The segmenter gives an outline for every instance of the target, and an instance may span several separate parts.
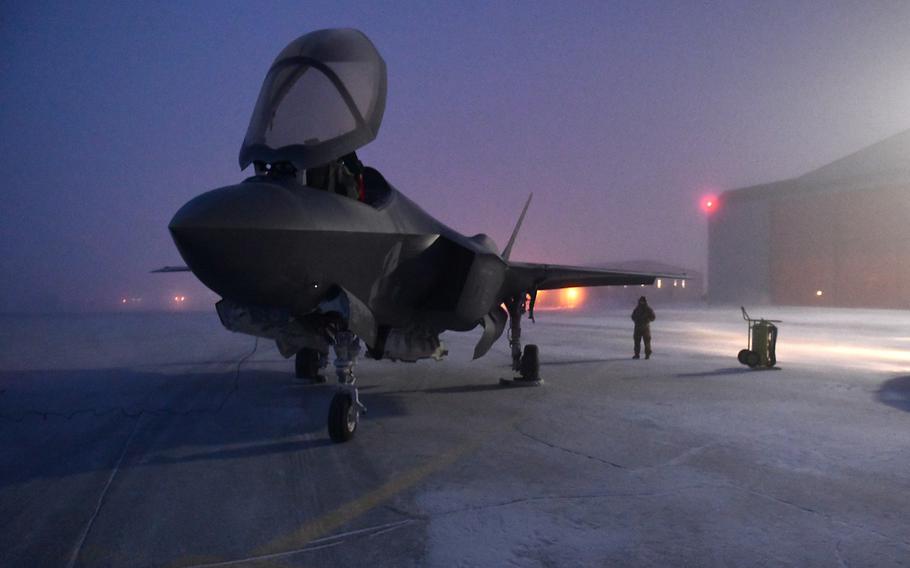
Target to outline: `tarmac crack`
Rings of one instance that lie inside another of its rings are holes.
[[[836,557],[839,565],[843,568],[849,568],[849,564],[846,561],[843,555],[843,551],[841,549],[842,540],[838,539],[835,544],[834,548]]]
[[[382,507],[389,511],[399,515],[407,519],[418,521],[428,521],[430,517],[428,515],[416,513],[391,505],[386,504]]]
[[[813,515],[818,516],[833,524],[874,535],[889,542],[902,546],[906,548],[910,548],[910,542],[888,535],[876,530],[863,525],[855,525],[838,519],[829,514],[804,506],[782,498],[752,489],[727,483],[711,484],[714,487],[731,489],[761,498]],[[840,560],[845,563],[840,556],[840,551],[837,544],[835,548]]]
[[[296,555],[334,547],[344,544],[352,538],[364,537],[371,538],[388,533],[418,522],[412,519],[398,521],[371,526],[360,529],[338,533],[310,541],[305,546],[275,553],[256,555],[224,561],[190,565],[184,568],[214,568],[281,559]]]
[[[593,499],[625,498],[640,497],[663,497],[694,489],[699,489],[709,487],[705,485],[690,485],[663,491],[619,492],[611,492],[580,494],[531,496],[512,499],[506,501],[461,507],[437,512],[428,516],[429,521],[436,517],[453,515],[468,512],[473,512],[507,507],[529,503],[551,501],[569,501]]]
[[[141,418],[137,418],[133,428],[126,440],[118,459],[99,496],[98,500],[91,516],[86,524],[67,564],[67,568],[71,568],[75,565],[87,539],[102,508],[114,480],[117,475],[126,456],[133,439],[138,431]]]
[[[620,464],[589,454],[568,448],[545,440],[528,433],[521,429],[520,425],[515,425],[514,428],[519,434],[533,441],[554,449],[591,460],[596,461],[614,468],[626,470],[627,468]]]
[[[633,472],[639,472],[671,466],[680,465],[691,457],[699,454],[709,449],[719,446],[717,443],[713,442],[694,447],[689,448],[682,452],[678,455],[664,462],[653,465],[644,466],[632,469]]]
[[[749,488],[745,488],[730,484],[719,484],[720,487],[726,487],[771,501],[811,514],[821,516],[829,520],[833,520],[830,515],[805,506],[800,505],[791,501]]]
[[[258,348],[258,338],[255,338],[252,350],[236,362],[233,380],[231,387],[216,406],[204,408],[193,408],[183,411],[175,411],[169,408],[147,409],[143,408],[133,412],[129,411],[125,406],[118,406],[102,408],[93,407],[89,408],[84,408],[70,412],[47,411],[31,409],[25,411],[20,414],[0,414],[0,421],[20,423],[31,417],[39,417],[46,421],[51,418],[57,418],[70,421],[79,416],[88,415],[98,419],[119,414],[126,418],[139,418],[146,415],[158,417],[163,416],[186,416],[219,413],[230,399],[239,391],[239,382],[242,365],[255,354]],[[5,389],[0,394],[6,393]]]
[[[544,495],[520,497],[499,502],[470,505],[423,514],[392,506],[386,506],[386,508],[405,517],[413,522],[429,522],[437,518],[472,512],[477,512],[525,504],[552,501],[572,501],[594,499],[653,497],[667,497],[692,490],[715,489],[726,489],[743,493],[764,499],[802,512],[821,517],[831,523],[855,530],[859,530],[876,536],[887,541],[910,549],[910,543],[864,526],[856,526],[834,518],[830,515],[808,507],[802,506],[787,500],[747,488],[725,483],[705,483],[682,486],[661,491],[604,492],[580,494]],[[849,564],[844,558],[840,548],[841,540],[834,547],[840,565],[848,568]]]

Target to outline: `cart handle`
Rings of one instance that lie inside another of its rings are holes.
[[[743,306],[741,308],[743,319],[750,323],[754,321],[763,321],[773,323],[782,323],[782,320],[774,320],[761,318],[761,319],[751,319]]]

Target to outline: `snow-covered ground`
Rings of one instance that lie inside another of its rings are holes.
[[[746,343],[746,325],[737,308],[656,309],[653,359],[632,361],[630,309],[588,313],[540,312],[537,324],[525,323],[525,340],[541,345],[543,388],[500,389],[497,378],[509,375],[507,345],[502,339],[485,359],[469,360],[479,332],[444,335],[451,352],[449,361],[411,364],[365,361],[357,367],[363,401],[370,409],[355,440],[342,446],[328,443],[324,421],[332,387],[300,384],[272,345],[222,330],[214,313],[0,317],[0,557],[3,565],[374,565],[397,566],[702,565],[900,566],[910,557],[910,312],[755,307],[750,315],[780,319],[779,370],[758,372],[740,366],[735,355]]]

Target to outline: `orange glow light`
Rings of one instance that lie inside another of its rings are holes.
[[[585,290],[582,288],[565,288],[563,289],[539,291],[535,305],[535,309],[548,310],[571,310],[579,308],[583,304],[585,297]]]

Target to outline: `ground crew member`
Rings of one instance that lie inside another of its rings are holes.
[[[634,354],[633,359],[640,359],[640,345],[643,338],[645,349],[645,358],[649,359],[652,352],[651,347],[650,323],[656,319],[654,311],[648,304],[645,296],[641,296],[638,301],[638,304],[631,314],[631,318],[634,323],[634,331],[633,335],[634,341]]]

